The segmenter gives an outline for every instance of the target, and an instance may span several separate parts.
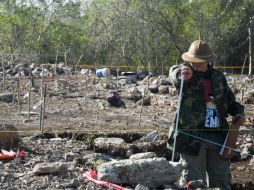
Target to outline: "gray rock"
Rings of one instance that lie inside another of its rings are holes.
[[[97,147],[102,147],[111,145],[116,146],[118,146],[126,143],[125,142],[123,139],[119,138],[96,138],[94,141],[94,146]]]
[[[154,93],[158,93],[159,89],[158,91],[158,85],[157,84],[155,85],[150,85],[149,88],[150,92]]]
[[[32,75],[37,76],[39,75],[42,70],[40,67],[36,67],[32,72]]]
[[[98,162],[102,163],[109,162],[114,160],[113,158],[105,154],[99,153],[91,153],[93,154],[88,154],[83,157],[86,161],[86,162],[90,163],[94,162]]]
[[[202,180],[192,180],[194,181],[190,181],[189,184],[190,189],[195,189],[200,188],[204,189],[206,187],[206,183]]]
[[[140,184],[144,185],[150,188],[155,188],[167,184],[174,182],[180,177],[183,167],[180,163],[170,162],[163,158],[149,158],[151,159],[132,160],[128,160],[114,161],[106,163],[99,165],[97,169],[98,171],[98,180],[107,181],[119,184],[131,184],[135,185]]]
[[[78,153],[71,152],[67,152],[69,153],[66,153],[64,157],[66,161],[72,161],[76,158],[80,156],[79,155]]]
[[[139,153],[132,155],[131,155],[129,159],[134,160],[145,159],[157,157],[157,155],[153,152],[148,152],[144,153]]]
[[[176,96],[177,95],[177,91],[175,87],[168,86],[170,87],[168,87],[169,93],[171,96]]]
[[[150,96],[146,96],[148,97],[145,97],[140,100],[136,102],[136,106],[137,105],[149,106],[150,104]]]
[[[70,163],[54,162],[52,163],[39,163],[35,165],[33,169],[33,173],[38,175],[43,174],[54,174],[62,172],[67,172],[65,171],[71,170],[72,167]]]
[[[158,90],[160,94],[168,94],[169,92],[169,86],[165,85],[160,85],[162,86],[159,86]]]
[[[130,100],[137,101],[141,99],[142,99],[142,92],[141,92],[135,87],[131,88],[128,88],[125,94],[124,93],[125,98],[129,99]]]
[[[149,190],[149,188],[143,185],[139,184],[135,187],[135,190]]]
[[[157,139],[158,135],[158,131],[154,130],[156,131],[153,131],[147,134],[144,139],[145,142],[153,142]]]
[[[14,94],[10,92],[8,92],[0,94],[0,101],[6,102],[7,103],[11,103],[13,101],[14,95]]]
[[[254,170],[254,158],[253,156],[249,163],[248,165],[249,165],[252,170]]]
[[[162,85],[171,85],[171,83],[169,79],[167,78],[162,78],[159,80],[159,84]]]

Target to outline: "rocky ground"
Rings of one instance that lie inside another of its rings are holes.
[[[35,79],[35,86],[31,87],[30,104],[30,117],[28,116],[29,108],[29,99],[27,95],[30,87],[27,79],[14,80],[9,77],[5,79],[5,92],[10,92],[9,96],[19,93],[19,98],[14,101],[4,101],[0,97],[0,123],[12,125],[18,130],[17,134],[22,140],[22,146],[25,150],[26,154],[24,158],[18,158],[0,161],[0,189],[100,189],[104,189],[83,178],[82,174],[95,168],[101,163],[113,159],[122,159],[139,152],[155,152],[157,156],[170,159],[171,154],[164,148],[168,129],[172,122],[176,110],[177,96],[167,77],[153,77],[148,80],[133,81],[129,77],[107,78],[98,78],[91,73],[89,75],[69,76],[59,76],[57,80],[47,77],[42,85],[41,78]],[[247,120],[246,125],[241,127],[237,147],[242,154],[237,154],[232,160],[232,175],[233,189],[254,189],[254,169],[252,156],[254,152],[253,139],[253,113],[254,109],[253,79],[246,77],[229,76],[229,82],[237,96],[238,100],[245,104]],[[100,137],[110,138],[115,137],[121,138],[128,144],[127,148],[116,149],[107,147],[99,148],[94,145],[94,139]],[[109,106],[106,97],[110,89],[115,89],[126,106],[116,107]],[[155,141],[146,144],[135,144],[148,134],[156,129],[158,137]],[[39,163],[49,163],[54,164],[46,167],[50,170],[45,173],[36,172]],[[46,89],[44,107],[40,107],[42,98],[41,87],[46,85]],[[131,184],[122,184],[128,189],[143,189],[147,188]],[[157,189],[170,189],[164,186]],[[148,85],[150,90],[147,90]]]

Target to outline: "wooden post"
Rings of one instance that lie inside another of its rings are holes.
[[[141,119],[143,111],[143,107],[145,94],[145,87],[143,91],[143,95],[142,99],[140,112],[138,126],[142,125],[141,124]]]
[[[45,114],[46,100],[46,94],[47,88],[47,84],[44,84],[43,97],[43,104],[42,108],[43,106],[42,119],[42,124],[41,131],[43,134],[43,126]]]
[[[3,77],[3,93],[5,90],[5,71],[4,62],[2,58],[2,63]]]
[[[252,44],[252,16],[250,19],[250,25],[248,29],[249,37],[249,71],[248,75],[251,75],[252,71],[252,46],[251,48]]]
[[[244,60],[241,71],[241,75],[243,75],[244,70],[246,61],[247,59],[247,55],[246,53]]]
[[[41,93],[40,104],[41,102],[40,107],[40,130],[42,133],[43,129],[43,116],[44,118],[43,113],[43,103],[44,89],[43,91],[44,85],[44,67],[42,64],[42,70],[41,85]]]
[[[46,90],[47,86],[46,84],[43,86],[41,86],[41,97],[40,104],[41,102],[40,107],[40,130],[43,134],[43,128],[44,116],[45,112],[46,96]]]
[[[57,52],[55,60],[55,76],[57,76],[57,62],[58,54],[58,50],[57,48]]]
[[[28,121],[30,121],[30,117],[31,107],[31,81],[29,81],[29,85],[28,98]]]
[[[67,52],[65,50],[64,57],[66,70],[66,76],[68,76],[67,65]]]
[[[117,70],[116,83],[116,88],[118,88],[118,84],[119,74],[119,68],[117,66]]]
[[[32,83],[31,85],[32,81],[31,74],[31,69],[28,71],[30,71],[29,74],[29,84],[28,99],[28,120],[30,123],[30,117],[31,103],[31,87]]]
[[[241,91],[241,102],[243,105],[244,101],[243,103],[244,99],[244,88],[242,88]]]
[[[163,77],[164,75],[164,64],[162,60],[162,72],[161,70]]]
[[[88,85],[88,78],[86,78],[85,81],[85,97],[87,97],[87,93]]]
[[[148,71],[150,74],[151,70],[151,65],[149,60],[148,65]]]
[[[78,72],[77,71],[77,67],[81,60],[83,56],[82,54],[79,58],[79,59],[76,64],[74,70],[75,68],[75,72],[76,78],[77,79]]]
[[[88,70],[85,80],[86,84],[85,89],[85,97],[87,97],[88,93],[88,85],[90,82],[90,76],[89,72],[91,68],[91,66],[88,66]]]
[[[21,112],[21,108],[20,99],[20,87],[19,80],[20,76],[18,76],[17,81],[17,88],[16,86],[17,90],[17,102],[18,102],[19,114]]]
[[[43,87],[41,82],[41,92],[40,105],[40,131],[42,131],[42,127],[43,123],[42,125],[43,112],[43,108],[42,101],[43,97],[42,99],[43,93]]]

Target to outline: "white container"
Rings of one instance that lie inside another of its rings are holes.
[[[97,69],[96,72],[96,76],[99,77],[105,77],[110,76],[110,69],[108,68],[104,68],[102,69]]]

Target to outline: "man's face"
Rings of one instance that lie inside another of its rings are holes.
[[[191,65],[194,70],[200,72],[206,72],[208,68],[208,62],[203,62],[199,63],[195,62],[190,62]]]

